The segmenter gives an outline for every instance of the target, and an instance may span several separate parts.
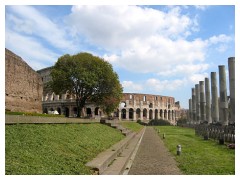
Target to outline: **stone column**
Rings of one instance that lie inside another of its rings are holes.
[[[140,109],[140,120],[143,120],[143,109]]]
[[[122,111],[121,102],[118,107],[118,120],[120,120],[121,122],[122,116]]]
[[[136,109],[133,109],[133,120],[136,121]]]
[[[205,90],[204,85],[204,81],[199,81],[200,91],[200,120],[202,123],[206,121],[206,111],[205,107],[206,105],[205,92],[204,92]]]
[[[196,121],[198,125],[200,122],[200,97],[199,84],[195,84],[196,99]]]
[[[59,99],[59,95],[55,95],[54,93],[53,98],[53,100],[56,101],[60,100]]]
[[[166,110],[166,119],[164,119],[168,121],[168,110]]]
[[[218,95],[217,81],[216,76],[216,72],[211,72],[211,87],[212,103],[212,122],[215,123],[219,122],[219,110]]]
[[[72,106],[68,106],[69,111],[68,114],[69,116],[67,117],[72,117],[74,113],[73,114],[73,110]],[[84,108],[81,110],[84,111]],[[83,112],[82,115],[83,116],[84,116]]]
[[[227,96],[226,79],[226,74],[225,67],[224,65],[220,65],[219,68],[219,76],[220,92],[220,110],[222,113],[221,121],[222,125],[228,125],[228,101]]]
[[[155,110],[152,110],[152,118],[154,121],[155,117]],[[153,105],[153,107],[154,107],[154,106]]]
[[[126,109],[126,120],[129,120],[129,109]]]
[[[191,125],[192,123],[192,99],[189,99],[189,109],[188,113],[189,111],[189,117],[188,115],[189,119],[188,120]]]
[[[231,118],[230,122],[231,124],[235,123],[235,57],[230,57],[229,59],[228,57],[228,61],[229,77],[229,84],[230,94],[230,98],[231,114]]]
[[[211,102],[210,91],[209,78],[205,78],[205,86],[206,102],[206,121],[209,123],[207,124],[211,124],[212,123],[211,112]]]
[[[195,88],[192,88],[192,119],[194,125],[196,122],[196,99]]]
[[[91,109],[91,114],[92,118],[95,118],[95,110],[94,112],[95,108],[93,106]]]

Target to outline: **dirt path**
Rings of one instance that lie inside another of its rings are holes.
[[[173,157],[164,145],[163,141],[161,139],[153,128],[154,127],[147,127],[141,143],[140,145],[137,153],[130,170],[128,174],[131,175],[178,175],[182,174],[178,167],[177,168],[176,162]]]

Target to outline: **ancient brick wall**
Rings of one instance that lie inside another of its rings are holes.
[[[9,50],[5,48],[5,108],[12,111],[33,112],[37,112],[42,113],[42,92],[43,94],[42,80],[41,76],[36,72],[20,57],[15,54]]]
[[[146,94],[128,93],[123,93],[123,96],[122,101],[124,101],[129,100],[129,104],[133,104],[133,101],[135,101],[136,105],[139,106],[141,101],[144,103],[142,104],[147,104],[147,102],[152,103],[157,106],[166,106],[170,104],[171,107],[175,107],[175,99],[176,98],[172,97],[157,95]],[[170,108],[169,106],[168,108]]]
[[[42,77],[43,85],[43,96],[46,96],[47,94],[51,94],[53,93],[51,89],[51,87],[50,89],[47,85],[48,82],[52,80],[51,77],[51,71],[52,67],[48,67],[37,71],[38,74]]]

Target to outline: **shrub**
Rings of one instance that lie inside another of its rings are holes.
[[[154,126],[169,126],[170,124],[171,123],[167,121],[162,119],[154,119],[156,120],[151,120],[149,123],[149,125]]]
[[[187,119],[183,118],[185,119],[179,119],[177,122],[177,126],[181,126],[187,124]]]

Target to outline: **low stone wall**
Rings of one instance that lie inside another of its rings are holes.
[[[16,123],[23,124],[27,124],[48,123],[60,124],[63,123],[85,123],[100,122],[100,119],[84,119],[74,118],[56,117],[48,117],[36,116],[32,116],[14,115],[5,115],[5,124],[18,124]]]

